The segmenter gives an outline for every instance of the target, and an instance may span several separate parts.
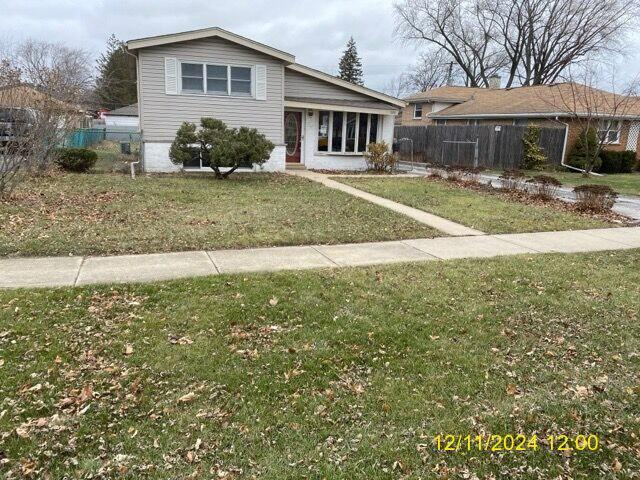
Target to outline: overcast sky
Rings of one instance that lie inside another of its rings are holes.
[[[218,26],[293,54],[298,62],[333,74],[337,73],[337,63],[350,35],[354,36],[364,65],[365,81],[368,87],[381,90],[391,78],[403,72],[417,57],[417,50],[394,40],[393,0],[123,0],[4,0],[0,19],[0,42],[17,42],[27,37],[60,42],[89,51],[95,58],[103,49],[108,36],[112,33],[123,40],[214,26]],[[629,49],[632,53],[621,64],[619,76],[629,77],[637,75],[640,53],[640,41],[631,41]]]

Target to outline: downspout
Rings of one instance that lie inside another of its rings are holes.
[[[584,174],[586,171],[582,169],[569,165],[565,163],[565,158],[568,140],[569,130],[569,124],[565,122],[560,121],[558,116],[553,120],[565,126],[565,136],[564,140],[563,147],[561,162],[561,166],[562,166],[568,169],[580,172]],[[602,176],[604,175],[594,172],[589,173],[595,176]]]
[[[140,112],[141,112],[140,85],[139,81],[140,79],[139,65],[138,56],[131,53],[127,50],[126,46],[123,45],[122,48],[125,53],[135,58],[136,62],[136,81],[138,106],[139,122],[139,131],[140,129],[140,122],[141,117]],[[142,137],[142,133],[140,130],[140,140],[139,157],[138,161],[132,162],[130,164],[131,174],[131,178],[135,180],[135,167],[140,164],[144,154],[143,141]]]

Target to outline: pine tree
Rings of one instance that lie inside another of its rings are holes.
[[[587,172],[598,169],[602,163],[600,156],[600,151],[597,131],[592,127],[583,129],[576,140],[566,162],[572,166],[583,169]]]
[[[534,125],[530,125],[524,135],[522,140],[523,144],[523,155],[521,167],[526,170],[542,170],[547,162],[547,158],[543,150],[539,144],[541,132],[539,127]]]
[[[363,73],[362,68],[362,64],[357,52],[356,41],[351,37],[350,37],[339,63],[339,78],[358,85],[364,85],[362,77]]]
[[[119,108],[137,102],[136,71],[136,62],[135,58],[124,50],[124,42],[120,41],[112,34],[108,39],[106,51],[102,53],[97,62],[98,75],[95,92],[102,106],[109,109]]]

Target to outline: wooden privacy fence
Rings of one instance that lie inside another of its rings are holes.
[[[524,126],[503,125],[498,128],[494,125],[467,126],[463,125],[432,125],[428,126],[396,126],[395,135],[401,160],[410,161],[411,142],[403,139],[411,139],[413,143],[414,162],[436,164],[474,166],[477,157],[477,166],[495,169],[514,169],[520,167],[523,153],[522,139],[528,128]],[[540,145],[547,156],[549,164],[561,164],[565,135],[565,128],[540,127]]]

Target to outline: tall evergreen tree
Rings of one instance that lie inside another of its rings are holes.
[[[97,62],[98,75],[95,92],[103,108],[114,109],[137,102],[136,70],[136,61],[134,57],[125,51],[125,44],[112,34],[108,39],[106,51],[102,53]]]
[[[363,78],[362,64],[357,52],[356,41],[351,37],[350,37],[339,63],[339,78],[358,85],[364,85]]]

